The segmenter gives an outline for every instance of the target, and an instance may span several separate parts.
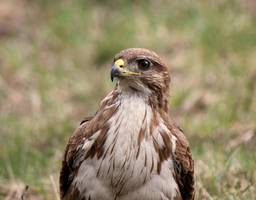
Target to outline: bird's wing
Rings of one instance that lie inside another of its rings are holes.
[[[178,126],[174,125],[172,129],[172,134],[177,138],[175,151],[173,156],[174,162],[175,178],[178,184],[180,192],[181,195],[183,200],[193,200],[195,195],[194,180],[194,163],[188,141],[183,133],[183,132]]]
[[[76,161],[79,160],[77,151],[79,151],[78,147],[83,140],[84,136],[85,137],[83,129],[84,131],[89,122],[92,118],[93,117],[88,117],[83,120],[78,128],[73,134],[70,138],[67,146],[65,151],[64,158],[62,162],[62,167],[61,169],[59,183],[60,181],[60,193],[61,199],[63,199],[69,189],[74,177],[76,172],[78,169],[80,165],[80,164]]]
[[[65,200],[76,199],[77,192],[75,187],[71,187],[71,184],[79,168],[81,163],[90,156],[91,158],[95,155],[102,156],[103,151],[102,150],[102,143],[105,141],[107,132],[109,127],[105,124],[118,109],[119,105],[115,105],[115,100],[117,96],[118,92],[114,90],[107,95],[101,102],[99,109],[93,117],[88,117],[83,120],[78,128],[70,138],[67,146],[65,151],[64,158],[62,162],[62,168],[60,174],[60,193],[61,199]],[[100,137],[98,137],[92,145],[90,150],[88,149],[82,148],[84,141],[95,134],[100,129]]]

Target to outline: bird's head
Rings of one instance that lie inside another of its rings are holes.
[[[118,79],[118,84],[121,90],[129,90],[136,93],[140,93],[147,96],[152,101],[151,103],[161,107],[167,110],[167,102],[168,94],[170,79],[168,70],[167,66],[158,55],[154,52],[146,49],[138,48],[130,48],[120,51],[114,58],[114,59],[111,71],[111,80],[113,81],[114,77]]]

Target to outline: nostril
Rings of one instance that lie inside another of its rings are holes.
[[[119,68],[124,68],[124,65],[125,63],[123,59],[119,59],[115,61],[114,64]]]

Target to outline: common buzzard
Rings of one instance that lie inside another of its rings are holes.
[[[170,78],[167,66],[157,54],[150,50],[138,48],[130,48],[122,51],[114,57],[111,73],[111,79],[117,78],[116,87],[101,102],[99,108],[95,115],[84,120],[70,138],[66,148],[60,176],[60,195],[62,200],[194,200],[194,164],[188,142],[181,129],[173,123],[168,114],[168,99]]]

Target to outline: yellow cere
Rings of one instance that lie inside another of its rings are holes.
[[[134,75],[137,76],[141,75],[141,73],[133,72],[128,70],[124,68],[124,64],[125,64],[123,59],[119,59],[117,60],[116,60],[114,64],[118,67],[123,77],[124,76],[130,76]]]
[[[124,60],[123,59],[119,59],[115,61],[115,65],[119,67],[123,67],[124,65]]]

